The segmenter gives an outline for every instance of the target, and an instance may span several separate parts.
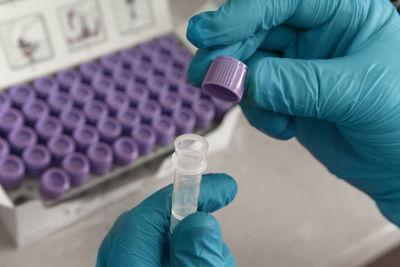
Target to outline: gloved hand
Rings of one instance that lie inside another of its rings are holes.
[[[188,71],[189,78],[194,85],[200,86],[212,60],[220,55],[231,56],[243,61],[249,66],[244,99],[239,103],[250,124],[269,135],[281,139],[288,139],[295,136],[308,150],[334,174],[369,194],[376,202],[382,213],[394,223],[400,226],[400,24],[399,15],[389,1],[363,0],[229,0],[216,12],[206,12],[195,16],[189,21],[187,37],[199,49]]]
[[[217,210],[229,204],[235,197],[237,190],[237,185],[232,178],[224,174],[211,174],[203,176],[200,189],[198,213],[187,216],[175,229],[169,241],[169,233],[173,185],[163,188],[145,200],[135,208],[121,215],[103,241],[98,253],[98,257],[96,267],[163,266],[234,266],[235,262],[227,246],[223,243],[220,226],[215,218],[208,213]]]

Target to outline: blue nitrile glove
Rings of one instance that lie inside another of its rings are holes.
[[[170,219],[171,215],[172,185],[165,187],[149,197],[133,209],[121,215],[103,241],[98,253],[97,267],[162,266],[234,266],[235,262],[227,246],[223,243],[220,226],[215,218],[208,213],[217,210],[229,204],[235,197],[237,190],[237,186],[234,180],[226,174],[209,174],[203,176],[200,188],[198,213],[187,216],[175,229],[169,241]]]
[[[187,37],[199,50],[191,64],[188,75],[194,85],[200,85],[212,60],[219,55],[231,56],[246,62],[249,68],[244,99],[240,102],[242,109],[251,124],[268,135],[281,139],[288,139],[295,136],[306,148],[334,174],[369,194],[376,202],[383,214],[396,224],[400,226],[400,19],[395,9],[388,0],[231,0],[222,5],[218,11],[203,13],[195,16],[189,21]]]

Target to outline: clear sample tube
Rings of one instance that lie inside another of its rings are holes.
[[[170,232],[172,233],[177,225],[187,216],[197,211],[198,205],[198,199],[200,188],[201,178],[202,172],[206,169],[207,165],[208,142],[201,136],[193,134],[185,134],[178,137],[175,141],[175,152],[171,158],[175,168],[175,172],[172,205],[172,210]]]

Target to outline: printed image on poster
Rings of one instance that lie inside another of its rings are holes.
[[[137,29],[151,25],[153,21],[153,16],[151,8],[152,1],[148,0],[111,0],[114,8],[114,14],[119,29],[121,33],[125,33],[137,30]]]
[[[0,34],[3,51],[5,54],[9,64],[12,69],[17,69],[30,66],[42,61],[52,58],[53,54],[49,37],[43,17],[40,15],[29,15],[31,16],[22,17],[9,21],[4,22],[0,26]]]
[[[94,44],[104,41],[106,37],[105,29],[102,16],[97,1],[93,0],[94,1],[78,1],[67,6],[62,7],[59,12],[59,14],[66,42],[68,46],[71,50],[82,48],[86,48]]]

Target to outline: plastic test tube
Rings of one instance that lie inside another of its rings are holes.
[[[88,63],[83,63],[83,64],[79,66],[80,73],[82,74],[82,78],[83,82],[90,84],[95,77],[102,74],[103,72],[103,68],[99,63],[93,62],[86,62]]]
[[[50,164],[51,162],[51,155],[49,151],[45,146],[39,145],[32,145],[34,146],[27,147],[23,152],[22,157],[26,166],[26,168],[28,176],[33,177],[40,177],[40,176]]]
[[[162,108],[162,112],[167,115],[172,116],[172,115],[180,110],[182,105],[182,97],[177,93],[173,92],[169,92],[162,95],[159,100],[160,103]]]
[[[39,191],[44,198],[54,200],[60,199],[69,190],[70,186],[70,179],[68,175],[64,170],[60,169],[53,168],[48,170],[41,176],[39,187]]]
[[[88,85],[84,84],[77,84],[72,87],[70,93],[72,98],[74,102],[75,107],[80,108],[81,108],[85,105],[84,104],[90,101],[94,98],[94,92],[92,88]]]
[[[48,76],[44,77],[42,77],[35,80],[34,79],[33,85],[38,97],[42,99],[47,99],[47,98],[50,94],[55,92],[57,91],[59,87],[59,83],[58,82],[55,78]]]
[[[0,92],[0,113],[1,113],[10,108],[11,104],[11,102],[9,98],[8,94],[6,94],[2,92]]]
[[[25,172],[25,167],[23,161],[18,157],[14,155],[6,155],[0,162],[0,183],[3,187],[4,189],[8,190],[12,190],[18,188],[21,184],[23,180],[23,176]]]
[[[153,149],[155,145],[156,141],[156,134],[154,130],[151,126],[145,125],[139,125],[133,129],[131,134],[133,139],[138,143],[139,149],[139,154],[142,155],[146,155],[150,153]]]
[[[139,154],[139,147],[136,141],[129,137],[121,137],[115,141],[113,145],[114,157],[114,163],[118,166],[126,166],[134,162],[138,156]]]
[[[93,126],[85,125],[83,126],[78,128],[74,131],[73,136],[74,139],[76,143],[77,149],[82,152],[86,152],[86,151],[91,145],[96,144],[99,140],[99,132]]]
[[[112,116],[116,116],[119,111],[128,108],[130,104],[129,97],[125,94],[121,92],[115,91],[108,94],[107,94],[106,98],[106,102],[109,108],[111,117]]]
[[[103,100],[106,98],[107,94],[112,92],[114,91],[116,87],[116,83],[110,78],[103,75],[97,75],[92,82],[92,86],[94,90],[95,94],[95,98],[99,100]]]
[[[125,91],[129,83],[134,81],[134,76],[133,76],[131,71],[120,67],[120,68],[114,71],[113,74],[113,78],[116,83],[118,91]]]
[[[141,121],[141,117],[138,111],[132,108],[128,108],[119,112],[118,111],[117,118],[120,123],[121,123],[123,130],[123,134],[125,135],[129,135],[131,131],[135,126],[139,125]]]
[[[97,128],[100,134],[100,139],[104,142],[111,144],[120,136],[121,136],[122,130],[122,126],[120,122],[116,119],[115,118],[107,117],[108,118],[101,119],[97,124]]]
[[[100,59],[100,63],[101,63],[104,69],[104,73],[109,76],[111,76],[113,72],[117,69],[121,68],[123,65],[123,61],[121,56],[119,55],[106,55]]]
[[[78,186],[84,183],[88,177],[90,168],[89,162],[86,156],[80,153],[74,153],[67,155],[64,159],[62,163],[62,168],[66,171],[70,178],[71,185],[74,186]]]
[[[60,89],[64,91],[69,91],[71,87],[80,83],[82,78],[81,77],[80,73],[75,70],[71,70],[73,69],[69,70],[65,70],[58,73],[57,74],[57,81],[58,79],[60,85]]]
[[[195,113],[191,110],[187,108],[182,108],[177,112],[173,114],[173,118],[175,122],[176,126],[177,135],[179,135],[193,132],[194,129],[196,124],[196,117]]]
[[[153,99],[158,100],[161,95],[167,93],[169,88],[169,85],[167,81],[162,78],[154,76],[152,76],[152,77],[148,79],[147,84],[148,87],[150,92],[150,97]]]
[[[68,155],[74,152],[75,148],[75,144],[73,140],[70,136],[66,135],[60,135],[54,137],[50,139],[48,143],[48,147],[51,153],[53,161],[53,163],[59,165],[61,164],[63,159]]]
[[[138,109],[142,117],[142,122],[150,124],[161,115],[161,107],[159,103],[153,100],[150,100],[150,99],[146,101],[139,104]]]
[[[91,172],[95,175],[102,175],[106,173],[111,169],[113,161],[113,153],[111,148],[108,144],[102,143],[98,143],[93,145],[88,149],[87,154],[90,164],[90,168]]]
[[[37,121],[45,117],[50,113],[50,109],[48,105],[42,100],[38,99],[34,99],[34,100],[28,102],[23,105],[22,111],[26,121],[29,126],[34,126]]]
[[[141,54],[140,53],[140,49],[138,48],[128,48],[121,51],[120,54],[123,59],[124,65],[125,66],[129,68],[132,68],[140,58]]]
[[[7,110],[0,114],[0,134],[4,137],[6,137],[8,133],[12,130],[17,128],[23,125],[24,121],[23,115],[22,115],[20,111],[19,111],[15,109],[11,108]]]
[[[50,110],[52,115],[57,116],[62,112],[71,108],[73,104],[73,100],[72,100],[71,96],[66,93],[62,92],[55,92],[50,95],[48,99],[49,107],[50,105]]]
[[[175,141],[175,152],[172,157],[172,161],[175,168],[175,172],[172,201],[172,209],[170,231],[172,233],[177,225],[187,216],[197,211],[198,205],[198,199],[200,188],[201,178],[202,172],[207,168],[207,155],[209,146],[206,140],[200,136],[192,134],[186,134],[178,137]]]
[[[132,107],[138,107],[139,103],[145,102],[149,97],[150,93],[148,89],[143,85],[136,83],[132,83],[128,86],[127,90],[127,94],[130,100],[130,103]]]
[[[193,104],[192,108],[194,112],[196,115],[196,127],[201,128],[206,128],[211,125],[215,115],[215,107],[213,103],[209,100],[205,99],[201,99]]]
[[[176,131],[176,127],[173,119],[167,116],[162,116],[154,120],[152,126],[156,133],[156,141],[157,145],[167,145],[171,143],[175,137]]]
[[[72,108],[61,113],[60,119],[64,127],[65,132],[69,134],[72,134],[75,129],[80,127],[84,125],[86,120],[85,116],[81,110],[74,108]]]
[[[183,105],[187,107],[192,107],[194,103],[196,103],[200,98],[201,94],[201,90],[197,88],[194,87],[188,83],[182,83],[178,90],[183,100]]]
[[[36,144],[37,140],[37,136],[36,132],[32,129],[28,127],[23,126],[18,128],[14,129],[9,133],[8,138],[11,147],[11,151],[15,154],[16,154],[20,155],[23,150],[27,147]]]
[[[10,150],[8,142],[7,142],[2,138],[0,136],[0,161],[6,156],[9,154]]]
[[[19,109],[20,108],[27,102],[31,101],[32,100],[36,97],[36,94],[34,90],[31,86],[24,84],[20,85],[18,85],[11,88],[9,92],[12,103],[15,107]]]
[[[62,134],[63,130],[63,128],[62,123],[58,119],[54,117],[48,116],[38,121],[35,126],[36,132],[38,133],[39,141],[44,144],[46,144],[49,139],[55,136]]]

